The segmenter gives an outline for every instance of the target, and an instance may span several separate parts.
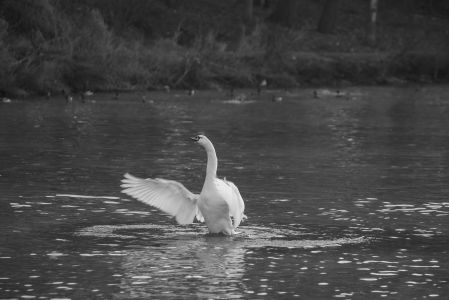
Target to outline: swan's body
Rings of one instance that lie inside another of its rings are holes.
[[[195,194],[191,192],[180,183],[175,181],[156,178],[157,179],[141,179],[126,173],[121,186],[123,188],[122,192],[127,194],[142,202],[151,205],[176,218],[178,224],[189,224],[193,222],[195,218],[199,221],[205,222],[208,228],[211,233],[223,233],[229,235],[236,233],[235,230],[246,216],[244,214],[245,205],[238,189],[232,182],[225,180],[218,179],[216,176],[218,161],[214,147],[208,138],[201,135],[191,138],[203,147],[207,154],[207,163],[206,176],[202,190],[200,194]]]

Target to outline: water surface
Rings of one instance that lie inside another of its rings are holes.
[[[0,299],[209,299],[292,299],[447,299],[449,295],[449,218],[449,86],[400,88],[349,88],[343,98],[324,92],[316,99],[311,90],[267,92],[284,97],[282,102],[270,102],[271,95],[253,96],[246,102],[232,101],[220,93],[198,92],[193,98],[180,93],[146,95],[147,103],[141,101],[141,94],[122,95],[118,101],[110,95],[94,95],[85,103],[78,101],[68,104],[61,99],[24,101],[0,104]],[[239,227],[240,234],[232,237],[210,236],[203,224],[180,226],[162,214],[120,193],[120,180],[125,171],[143,177],[158,177],[180,181],[194,192],[200,192],[205,170],[205,153],[187,138],[199,132],[207,134],[215,144],[219,159],[219,174],[237,184],[246,202],[248,220]]]

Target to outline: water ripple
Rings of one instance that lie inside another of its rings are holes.
[[[326,239],[321,238],[317,239],[305,239],[299,237],[304,236],[304,232],[294,230],[285,228],[273,228],[258,226],[245,226],[239,227],[239,234],[232,236],[218,236],[208,234],[207,229],[200,225],[195,225],[187,227],[156,225],[152,224],[139,224],[135,225],[97,225],[81,229],[75,234],[79,236],[108,238],[133,239],[147,237],[151,237],[160,241],[171,239],[188,239],[195,240],[213,237],[231,241],[238,243],[241,247],[250,248],[272,247],[277,248],[299,248],[308,249],[313,248],[336,247],[348,244],[359,244],[369,242],[371,238],[360,236],[349,236],[336,238]]]

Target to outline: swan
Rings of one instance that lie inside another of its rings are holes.
[[[176,181],[158,178],[152,179],[142,179],[126,173],[122,182],[121,187],[123,188],[122,192],[144,203],[157,208],[175,218],[180,225],[191,224],[195,218],[199,221],[205,223],[211,233],[215,234],[220,233],[227,235],[231,235],[239,233],[235,231],[242,221],[247,218],[244,213],[245,205],[241,195],[236,185],[225,179],[218,179],[216,174],[218,163],[215,149],[211,141],[205,135],[198,135],[190,139],[204,148],[207,154],[207,161],[206,174],[202,190],[200,194],[195,194],[191,192],[182,184]]]

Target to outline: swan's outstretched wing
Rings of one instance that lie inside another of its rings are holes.
[[[175,181],[162,179],[158,178],[154,179],[149,178],[145,179],[138,178],[127,173],[122,181],[122,192],[146,204],[153,206],[174,217],[179,224],[191,224],[196,216],[200,216],[202,217],[197,206],[198,195],[192,193],[180,183]]]
[[[233,227],[236,228],[240,225],[241,221],[247,217],[244,214],[245,205],[243,200],[238,189],[235,184],[229,181],[217,179],[217,187],[220,191],[227,203],[229,207],[229,213],[233,218]]]

